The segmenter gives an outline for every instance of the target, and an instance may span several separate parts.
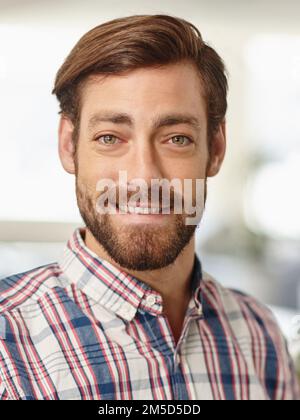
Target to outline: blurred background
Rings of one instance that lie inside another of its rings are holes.
[[[1,117],[0,154],[0,278],[56,260],[71,232],[82,223],[76,204],[74,178],[64,172],[60,164],[57,151],[58,104],[51,93],[56,72],[71,49],[80,37],[91,28],[113,18],[134,14],[168,13],[187,19],[198,27],[203,37],[224,59],[229,75],[229,89],[227,123],[227,154],[221,171],[217,177],[208,180],[208,199],[203,219],[197,230],[197,250],[204,269],[226,286],[236,288],[253,295],[271,307],[288,339],[293,355],[300,353],[300,141],[300,2],[295,0],[276,1],[196,0],[145,1],[43,0],[36,1],[16,0],[0,0],[0,113]]]

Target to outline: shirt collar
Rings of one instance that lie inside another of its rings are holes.
[[[64,279],[68,283],[73,283],[88,296],[119,316],[129,321],[133,319],[138,309],[147,312],[157,315],[162,313],[162,296],[150,286],[123,270],[119,269],[108,261],[100,257],[87,247],[83,239],[85,234],[85,227],[76,228],[68,241],[58,262],[63,272]],[[202,273],[200,260],[195,253],[193,272],[191,282],[192,297],[188,307],[189,314],[201,312],[200,291],[200,282],[202,278]]]

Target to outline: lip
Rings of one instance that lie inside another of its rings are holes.
[[[137,224],[135,225],[142,224],[149,224],[147,225],[156,224],[163,224],[168,223],[171,213],[167,214],[163,214],[161,211],[158,213],[134,213],[128,212],[130,213],[124,213],[120,212],[118,205],[117,208],[117,215],[121,218],[122,222],[122,223]]]
[[[130,207],[134,207],[147,208],[151,208],[151,202],[149,206],[149,203],[137,203],[137,204],[133,206],[129,206]],[[153,208],[163,208],[159,205],[157,206],[153,206]],[[128,204],[126,205],[128,206]]]
[[[147,202],[147,204],[139,203],[136,205],[132,206],[128,206],[128,204],[125,205],[125,207],[129,207],[144,208],[150,208],[148,209],[155,208],[159,208],[161,212],[164,209],[170,209],[171,211],[170,207],[153,206],[151,208],[151,203],[150,206]],[[117,202],[116,206],[118,210],[119,208],[119,204]]]
[[[116,208],[117,214],[121,214],[123,218],[124,217],[130,217],[131,221],[133,219],[140,219],[144,220],[148,219],[150,220],[164,218],[171,215],[172,213],[171,209],[169,208],[160,208],[159,212],[152,213],[150,208],[149,212],[143,213],[144,212],[138,213],[127,211],[125,213],[121,211],[120,210],[118,204],[116,204]],[[139,206],[135,206],[138,208],[144,209],[149,207]],[[163,213],[163,209],[164,211],[165,209],[169,209],[167,213]],[[130,206],[125,206],[129,211],[129,207],[132,207]]]

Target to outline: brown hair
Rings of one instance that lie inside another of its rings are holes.
[[[181,18],[162,14],[156,15],[136,15],[114,19],[97,26],[84,34],[71,51],[57,73],[52,94],[55,94],[60,104],[60,109],[59,113],[69,117],[74,125],[73,138],[77,138],[80,116],[80,92],[88,76],[98,74],[106,75],[113,74],[120,74],[126,71],[144,67],[157,67],[182,61],[187,60],[195,64],[202,82],[207,111],[208,133],[209,139],[225,117],[227,106],[227,92],[228,88],[225,65],[216,51],[203,41],[200,31],[192,24]]]

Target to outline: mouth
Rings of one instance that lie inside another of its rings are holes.
[[[148,207],[144,205],[134,206],[120,206],[116,203],[116,208],[118,213],[123,214],[129,214],[150,215],[164,215],[172,213],[170,207]]]

